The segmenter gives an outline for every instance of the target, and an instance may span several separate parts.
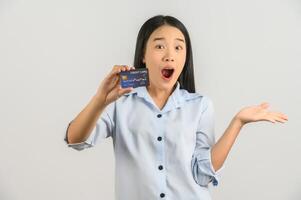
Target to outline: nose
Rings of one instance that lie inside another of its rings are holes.
[[[172,52],[171,51],[167,51],[164,57],[164,61],[167,62],[173,62],[174,61],[174,57]]]
[[[169,62],[169,61],[173,62],[174,60],[174,58],[172,57],[166,57],[165,56],[164,61]]]

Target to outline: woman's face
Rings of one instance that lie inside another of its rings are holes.
[[[150,87],[154,87],[158,89],[167,90],[171,90],[175,84],[177,80],[183,69],[185,63],[186,57],[186,47],[185,40],[184,36],[180,30],[175,27],[167,25],[163,25],[155,30],[150,36],[147,42],[146,47],[145,53],[143,61],[146,65],[149,71],[150,83]]]

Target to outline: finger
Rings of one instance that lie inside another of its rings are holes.
[[[274,123],[279,122],[284,123],[287,121],[285,119],[281,118],[281,117],[274,114],[271,114],[268,119],[272,122]]]
[[[270,113],[268,113],[263,119],[264,121],[268,121],[274,123],[276,123],[275,116]]]
[[[288,118],[285,114],[278,112],[273,112],[273,116],[274,115],[282,119],[288,120]]]
[[[128,88],[122,88],[120,91],[121,96],[122,95],[130,92],[134,90],[133,89],[132,87]]]
[[[131,70],[131,67],[130,66],[126,66],[126,70],[129,71]]]
[[[261,120],[269,122],[273,123],[277,123],[276,122],[272,117],[268,117]]]
[[[110,79],[117,75],[122,71],[124,71],[128,70],[127,68],[129,67],[125,65],[114,65],[113,69],[111,71],[108,76],[109,80]]]
[[[132,91],[134,89],[132,87],[128,88],[122,88],[120,87],[117,91],[117,98],[119,98],[123,95]]]
[[[282,113],[279,113],[279,116],[283,119],[288,120],[288,116]]]
[[[278,119],[275,121],[281,122],[279,123],[283,123],[288,122],[286,120],[282,119]]]
[[[277,121],[283,123],[284,123],[288,120],[282,118],[282,117],[277,116],[275,119]]]
[[[121,71],[126,71],[127,70],[127,66],[126,65],[122,65],[121,67]]]
[[[272,120],[274,122],[276,122],[276,119],[280,117],[278,116],[277,115],[277,114],[273,112],[268,112],[267,115],[267,119]]]
[[[268,112],[267,114],[263,119],[264,121],[268,121],[274,123],[279,122],[283,123],[286,122],[286,119],[282,118],[282,116],[277,113],[273,112]]]
[[[131,66],[131,70],[135,70],[135,67],[133,66]]]
[[[262,109],[267,109],[269,107],[269,103],[268,102],[264,102],[260,104],[260,107],[264,108]]]
[[[115,65],[112,69],[109,75],[109,77],[111,77],[120,73],[121,71],[121,66],[117,65]]]
[[[276,120],[272,118],[270,118],[269,121],[273,123],[276,123]]]
[[[115,76],[112,82],[113,84],[114,85],[118,83],[120,81],[120,77],[119,76]]]
[[[108,75],[108,79],[113,79],[115,81],[116,78],[118,74],[122,71],[130,71],[131,69],[132,68],[126,65],[115,65],[112,70],[110,74]]]

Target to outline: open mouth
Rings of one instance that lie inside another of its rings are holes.
[[[162,68],[161,72],[164,78],[168,79],[171,78],[172,74],[173,76],[174,69],[170,69],[167,68],[163,69]]]

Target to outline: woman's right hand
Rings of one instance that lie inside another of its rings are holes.
[[[131,92],[134,88],[122,88],[120,84],[120,80],[119,73],[122,71],[129,71],[135,69],[134,67],[131,67],[123,65],[115,65],[109,74],[104,78],[99,87],[95,96],[98,99],[106,106],[114,101],[115,101],[121,96],[124,94]]]

